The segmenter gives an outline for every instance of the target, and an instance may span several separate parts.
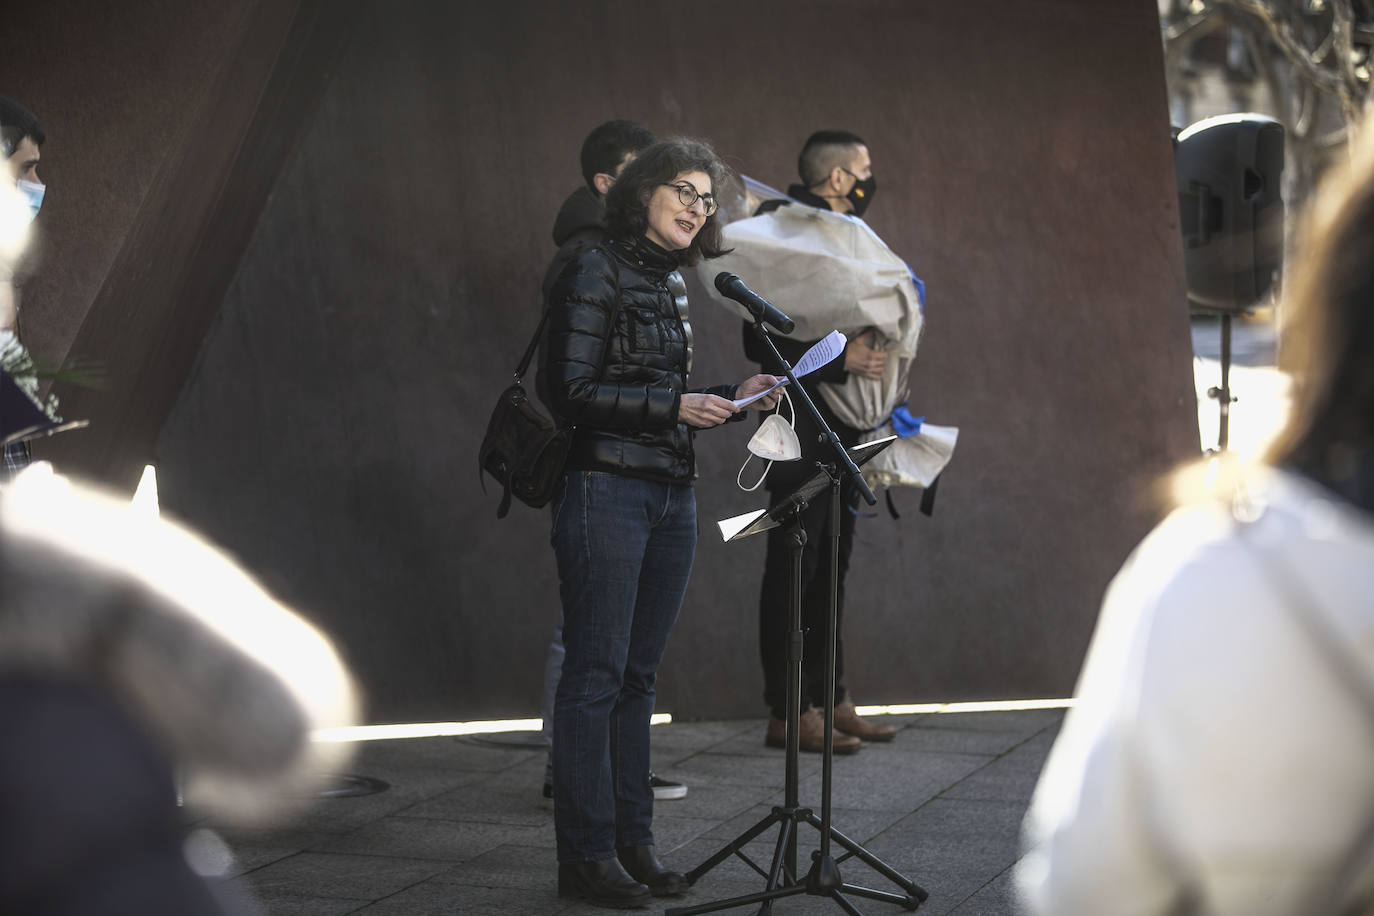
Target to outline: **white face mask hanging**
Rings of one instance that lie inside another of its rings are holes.
[[[748,443],[748,449],[751,454],[745,461],[737,475],[737,485],[746,492],[751,492],[759,488],[765,480],[773,462],[797,460],[801,457],[800,443],[795,431],[795,411],[785,387],[781,393],[788,404],[791,421],[781,418],[781,400],[776,411],[765,419]],[[743,474],[753,456],[758,456],[767,462],[760,478],[752,485],[746,486],[742,481]]]

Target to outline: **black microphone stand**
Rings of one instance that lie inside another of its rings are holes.
[[[686,875],[691,884],[734,854],[768,880],[763,891],[695,906],[667,908],[664,916],[686,916],[760,903],[759,914],[769,914],[774,899],[806,894],[831,897],[846,913],[863,916],[844,894],[893,903],[914,911],[929,893],[832,826],[833,731],[838,607],[838,566],[841,474],[848,478],[870,506],[878,501],[852,458],[796,378],[789,363],[783,359],[759,315],[755,313],[754,330],[783,368],[792,390],[816,422],[835,457],[828,464],[818,463],[819,473],[829,477],[830,594],[826,646],[826,697],[824,709],[821,815],[799,805],[799,735],[802,680],[801,559],[807,536],[800,519],[814,490],[805,485],[767,512],[776,522],[789,524],[787,536],[790,556],[790,614],[787,653],[787,701],[784,803]],[[854,856],[906,892],[897,894],[846,883],[840,874],[839,863]],[[780,828],[771,865],[766,872],[743,853],[742,848],[776,823]],[[807,822],[820,834],[820,848],[812,852],[812,865],[805,877],[797,871],[797,826]],[[848,851],[839,860],[831,855],[831,839]]]
[[[1230,368],[1232,359],[1231,352],[1232,334],[1232,314],[1224,313],[1221,318],[1221,350],[1220,355],[1221,385],[1210,387],[1207,392],[1208,397],[1218,400],[1219,414],[1219,431],[1217,449],[1207,449],[1208,454],[1216,454],[1227,450],[1229,443],[1229,421],[1230,405],[1238,400],[1232,393],[1229,383]]]

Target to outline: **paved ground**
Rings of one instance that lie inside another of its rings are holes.
[[[223,831],[234,852],[234,883],[250,888],[271,914],[426,916],[433,914],[574,914],[607,912],[557,898],[552,813],[541,798],[543,750],[469,738],[431,738],[365,742],[352,771],[390,783],[390,789],[370,796],[324,799],[292,827],[270,831]],[[1018,826],[1063,714],[1056,710],[894,716],[901,729],[892,744],[869,744],[858,755],[835,759],[833,826],[929,891],[920,913],[992,916],[1016,913],[1009,878],[1018,854]],[[653,729],[654,768],[690,784],[686,799],[658,803],[654,825],[661,857],[683,871],[695,867],[783,801],[784,755],[763,746],[763,720],[675,723]],[[707,873],[676,906],[696,905],[761,890],[765,881],[736,858]],[[820,759],[808,753],[801,760],[801,803],[820,809]],[[777,914],[844,913],[829,898],[802,896],[777,902]],[[864,864],[853,859],[840,864],[844,880],[880,890],[896,889]],[[748,848],[765,867],[778,833],[773,828]],[[858,910],[868,915],[906,912],[891,903],[857,900]],[[815,829],[802,827],[800,849],[803,864],[819,843]],[[742,907],[728,912],[755,913],[758,907]],[[640,912],[663,912],[658,904]]]

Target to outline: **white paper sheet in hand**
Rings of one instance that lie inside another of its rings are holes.
[[[838,330],[832,330],[827,336],[818,342],[805,353],[794,368],[794,374],[799,378],[825,365],[840,355],[848,342],[846,336]]]
[[[794,377],[800,378],[829,363],[843,352],[847,343],[846,335],[837,330],[833,330],[810,348],[797,363],[793,370]],[[737,409],[742,408],[786,384],[786,380],[750,397],[732,402]]]

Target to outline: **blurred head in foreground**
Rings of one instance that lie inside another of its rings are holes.
[[[141,900],[147,912],[203,912],[189,902],[199,884],[183,855],[176,787],[192,811],[213,813],[219,823],[252,823],[280,817],[307,801],[339,759],[344,745],[311,741],[312,730],[354,723],[357,711],[353,684],[328,640],[268,594],[222,553],[186,529],[54,475],[39,464],[0,489],[0,811],[0,910],[25,899],[42,912],[134,912]],[[81,905],[56,906],[79,893]]]

